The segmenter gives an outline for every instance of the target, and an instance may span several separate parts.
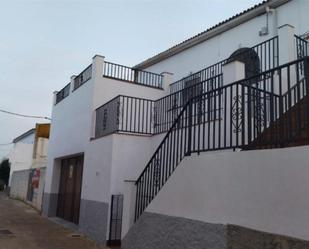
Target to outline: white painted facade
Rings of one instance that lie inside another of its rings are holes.
[[[300,35],[307,33],[309,30],[308,24],[309,19],[307,12],[309,8],[309,2],[306,0],[293,0],[275,9],[275,11],[268,14],[269,16],[269,31],[268,35],[262,36],[259,35],[259,31],[266,26],[266,22],[267,14],[265,13],[218,35],[214,36],[199,44],[183,51],[151,66],[145,68],[146,70],[159,73],[163,71],[172,72],[174,81],[207,67],[227,58],[239,48],[247,47],[251,47],[266,40],[278,35],[287,35],[285,34],[280,34],[280,27],[286,24],[289,24],[293,26],[293,34]],[[296,57],[296,49],[291,48],[291,53],[287,53],[288,48],[286,43],[288,39],[284,38],[285,39],[279,39],[280,57],[282,57],[280,64],[286,63],[295,59]],[[294,43],[289,45],[294,47]]]
[[[34,132],[15,143],[13,147],[8,156],[10,164],[10,173],[9,186],[11,186],[11,180],[13,172],[16,171],[26,170],[30,169],[32,163],[33,153],[33,146],[35,138],[35,136]]]
[[[10,180],[9,178],[10,193],[11,197],[20,199],[27,202],[32,205],[39,210],[41,210],[43,191],[45,183],[45,169],[47,166],[47,155],[49,138],[41,137],[36,129],[33,129],[28,132],[15,139],[13,148],[9,154],[10,170]],[[31,184],[30,181],[32,180],[31,175],[34,170],[40,171],[39,184],[37,188],[33,188],[32,197],[31,201],[28,200],[29,190]],[[36,127],[41,126],[38,123]],[[49,133],[49,127],[48,130]]]
[[[53,106],[51,132],[49,143],[47,175],[45,189],[45,193],[58,193],[60,176],[61,162],[62,158],[84,153],[82,188],[81,199],[91,201],[110,203],[112,194],[124,193],[127,184],[124,180],[136,180],[137,175],[142,171],[155,148],[160,141],[161,136],[159,135],[154,138],[147,136],[141,136],[112,134],[102,138],[94,139],[94,123],[95,109],[99,107],[118,95],[125,95],[156,100],[166,95],[168,90],[168,85],[164,89],[157,89],[103,77],[104,56],[94,56],[92,66],[92,78],[85,83],[60,102]],[[132,215],[126,214],[127,209],[124,209],[124,228],[128,222],[125,220],[132,220]],[[125,203],[129,201],[125,197]]]
[[[309,198],[307,177],[309,173],[308,160],[309,162],[308,146],[287,148],[251,151],[207,153],[184,159],[166,184],[148,207],[146,211],[198,220],[212,223],[231,224],[239,225],[262,231],[290,236],[309,240],[308,232],[309,228]]]
[[[41,137],[38,137],[36,143],[36,148],[34,152],[32,163],[31,167],[34,168],[47,167],[47,163],[48,145],[48,141],[49,139]]]
[[[179,79],[229,57],[236,50],[243,47],[251,47],[275,36],[279,35],[279,46],[280,64],[296,60],[296,49],[293,34],[300,35],[309,31],[309,17],[307,13],[309,9],[309,2],[305,0],[293,0],[282,5],[269,13],[269,34],[261,37],[258,32],[266,25],[266,12],[229,30],[212,37],[183,51],[146,68],[147,71],[158,73],[169,72],[173,74],[163,73],[163,90],[109,78],[103,76],[105,57],[98,55],[93,57],[90,79],[74,90],[74,76],[71,82],[69,95],[57,103],[53,103],[51,132],[49,142],[45,189],[46,194],[58,194],[62,159],[80,154],[84,154],[81,200],[108,203],[110,212],[111,195],[123,194],[124,198],[121,236],[124,237],[134,223],[135,193],[134,182],[143,170],[163,138],[165,134],[156,135],[112,134],[95,139],[95,110],[117,96],[123,95],[154,100],[164,97],[169,93],[169,84]],[[301,221],[308,207],[304,191],[307,186],[299,181],[305,174],[306,151],[307,147],[295,149],[234,153],[212,153],[198,157],[186,158],[148,209],[149,211],[218,223],[233,223],[272,232],[309,239],[300,229],[308,229],[305,220]],[[244,66],[240,63],[236,62],[225,65],[223,75],[224,85],[244,78]],[[289,197],[299,200],[299,212],[280,220],[284,214],[288,216],[291,203]],[[283,205],[276,219],[278,226],[270,221],[272,211],[279,203]],[[291,195],[284,196],[281,187],[286,183]],[[101,236],[108,240],[110,215],[108,214],[106,234]],[[56,215],[56,210],[50,211],[52,204],[48,203],[46,214]],[[300,162],[296,168],[288,167],[291,162]],[[298,154],[287,161],[288,154]],[[251,216],[241,216],[250,209]],[[283,227],[289,222],[295,223],[288,228]],[[271,189],[269,194],[260,188]],[[276,194],[280,194],[277,199],[271,200]],[[292,186],[294,181],[298,181],[298,185]],[[259,186],[265,178],[265,185]],[[260,176],[261,181],[253,177]],[[209,162],[210,167],[203,166]],[[236,181],[240,176],[242,181]],[[294,176],[289,179],[288,174]],[[232,197],[226,199],[227,194]],[[191,175],[191,166],[194,171]],[[253,185],[248,186],[251,180]],[[171,192],[175,193],[174,198]]]

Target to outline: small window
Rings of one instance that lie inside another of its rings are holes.
[[[183,97],[183,105],[185,105],[189,99],[196,97],[202,94],[203,92],[202,85],[200,84],[201,80],[199,75],[195,75],[191,77],[190,77],[184,82]]]

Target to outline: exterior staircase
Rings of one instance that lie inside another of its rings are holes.
[[[192,96],[184,106],[144,169],[136,182],[136,195],[135,220],[137,220],[170,177],[185,156],[189,156],[193,153],[198,153],[218,150],[235,149],[247,150],[286,147],[308,144],[309,100],[307,96],[309,81],[309,58],[305,58],[286,64],[253,77],[211,90],[197,96]],[[262,106],[263,112],[257,111],[257,103]],[[304,74],[298,69],[302,66],[306,69]],[[284,93],[281,92],[286,85],[288,90]],[[296,74],[296,78],[291,76]],[[275,89],[279,89],[276,93]]]
[[[266,149],[288,147],[300,146],[305,145],[309,143],[309,122],[308,115],[309,105],[308,107],[309,100],[305,93],[299,93],[298,100],[289,108],[272,123],[269,127],[265,129],[260,133],[256,139],[243,148],[245,150]],[[288,103],[292,96],[296,97],[296,93],[298,89],[304,89],[305,80],[303,78],[299,83],[295,85],[292,89],[282,96],[282,103]]]

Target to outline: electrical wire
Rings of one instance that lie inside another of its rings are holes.
[[[4,143],[0,144],[0,146],[5,146],[13,144],[12,142],[8,143]]]
[[[40,116],[30,115],[21,114],[8,111],[1,109],[0,108],[0,112],[2,112],[8,114],[22,117],[29,118],[33,118],[44,119],[51,120],[51,118],[47,117]]]

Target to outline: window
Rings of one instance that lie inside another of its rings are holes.
[[[202,94],[203,92],[202,85],[200,84],[201,80],[199,75],[193,75],[189,77],[188,78],[184,83],[183,96],[183,105],[185,105],[189,99],[193,98]]]
[[[257,53],[254,49],[250,48],[241,48],[237,50],[228,58],[227,63],[232,62],[237,60],[244,63],[245,65],[245,77],[247,78],[251,77],[260,73],[260,61],[259,57]],[[251,83],[251,84],[256,83],[257,79],[253,79]]]

